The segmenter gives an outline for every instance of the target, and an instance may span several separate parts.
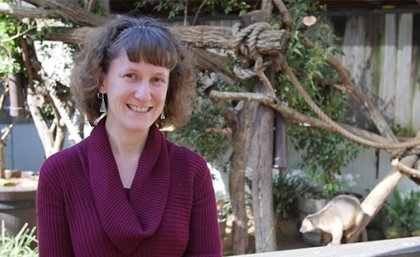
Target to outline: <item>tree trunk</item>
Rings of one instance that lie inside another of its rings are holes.
[[[3,141],[0,141],[0,178],[5,178],[5,171],[6,167],[5,162],[5,154],[4,156],[5,145]]]
[[[252,185],[253,209],[255,228],[255,236],[256,252],[264,252],[277,250],[275,224],[273,206],[272,181],[273,146],[273,137],[274,115],[273,110],[263,105],[258,105],[257,117],[254,123],[255,132],[253,136],[252,151],[252,164],[253,178]]]
[[[53,87],[49,87],[48,91],[53,102],[59,113],[69,132],[69,138],[70,138],[76,143],[80,142],[82,139],[80,128],[78,123],[74,123],[71,117],[74,112],[73,108],[72,108],[68,106],[68,102],[61,101],[57,94],[57,90]]]
[[[272,190],[273,182],[273,177],[272,173],[273,167],[274,117],[274,110],[262,105],[258,105],[256,118],[254,122],[254,131],[251,157],[252,155],[252,169],[253,175],[252,186],[253,212],[255,228],[255,240],[256,252],[268,252],[277,250],[277,242],[273,204],[273,194]],[[264,10],[260,10],[253,13],[248,13],[244,18],[244,26],[250,26],[249,22],[263,22],[271,15]],[[268,89],[258,77],[255,80],[255,85],[254,89],[256,92],[269,94]],[[265,75],[271,84],[273,85],[275,71],[272,66],[265,71]],[[269,7],[268,0],[264,0],[263,4],[265,8]],[[266,14],[266,18],[262,17],[260,13]],[[254,14],[256,18],[253,18]]]
[[[39,105],[46,100],[44,96],[35,92],[34,85],[34,81],[38,80],[41,85],[45,86],[40,75],[36,72],[41,70],[41,66],[36,56],[34,47],[32,43],[25,40],[21,40],[22,53],[25,67],[27,72],[29,86],[28,84],[27,101],[28,107],[35,125],[45,152],[45,157],[47,157],[63,148],[66,131],[66,127],[61,124],[58,112],[52,102],[53,109],[55,112],[55,118],[52,122],[52,126],[49,126],[43,115],[39,106]]]
[[[13,127],[13,124],[10,124],[9,126],[2,129],[2,134],[0,138],[0,178],[5,178],[5,170],[6,168],[4,151],[5,151],[6,140]]]
[[[234,217],[232,233],[233,237],[233,254],[236,255],[245,254],[248,246],[248,219],[246,210],[245,195],[245,184],[246,170],[248,162],[249,151],[251,142],[253,123],[255,119],[257,107],[257,103],[245,102],[243,109],[239,112],[236,126],[233,130],[233,154],[231,160],[231,167],[229,175],[229,185],[232,209],[232,213]]]

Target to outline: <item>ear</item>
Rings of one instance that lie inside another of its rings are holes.
[[[315,229],[312,219],[308,218],[307,220],[307,224],[306,225],[308,230],[312,230],[311,231]]]
[[[106,88],[104,82],[104,78],[105,76],[103,72],[100,72],[98,84],[97,87],[98,85],[98,91],[101,93],[106,93]]]
[[[307,218],[305,218],[302,222],[301,226],[299,231],[302,233],[306,233],[308,230],[307,223],[309,222]]]

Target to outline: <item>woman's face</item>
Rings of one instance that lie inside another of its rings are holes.
[[[157,66],[141,61],[140,63],[130,62],[126,53],[123,51],[116,59],[112,60],[107,73],[102,74],[102,82],[100,86],[100,92],[107,94],[108,103],[107,108],[107,123],[113,126],[120,126],[124,129],[135,132],[148,131],[149,127],[156,121],[162,112],[164,107],[169,81],[170,70],[164,67]]]

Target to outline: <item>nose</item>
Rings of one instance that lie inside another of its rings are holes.
[[[146,80],[141,80],[136,86],[135,97],[140,100],[145,101],[147,101],[151,99],[151,93],[149,85],[149,82]]]

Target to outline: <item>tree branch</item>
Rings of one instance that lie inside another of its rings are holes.
[[[25,18],[23,17],[32,18],[46,18],[50,16],[51,12],[45,10],[41,8],[31,8],[18,6],[7,3],[0,2],[0,13],[2,14],[6,14],[16,18]]]
[[[194,18],[191,25],[195,25],[196,21],[198,16],[205,4],[206,4],[207,0],[203,0],[195,14]]]
[[[2,135],[1,136],[0,140],[3,145],[4,143],[4,142],[11,131],[12,127],[13,129],[13,124],[8,124],[10,125],[6,127],[1,130]]]
[[[409,176],[411,176],[415,178],[420,178],[420,171],[407,166],[401,162],[396,158],[392,160],[391,164],[395,167],[401,172]]]
[[[235,76],[226,68],[227,62],[227,58],[210,52],[206,50],[193,48],[191,52],[193,56],[192,61],[194,65],[202,69],[208,70],[213,72],[217,74],[220,78],[228,84],[235,84]]]
[[[93,12],[96,8],[97,2],[97,0],[90,0],[88,3],[87,8],[86,8],[89,12]]]
[[[283,16],[283,22],[288,26],[290,26],[293,21],[292,17],[289,12],[287,8],[283,2],[282,0],[273,0],[274,3],[277,7]]]
[[[350,79],[346,70],[342,65],[336,58],[331,55],[327,55],[326,62],[334,69],[335,69],[342,83],[342,87],[341,90],[351,96],[355,100],[361,104],[362,106],[366,108],[372,120],[378,129],[381,135],[382,135],[394,142],[398,142],[398,140],[393,133],[385,119],[378,109],[375,106],[365,95],[364,93],[359,90],[359,88],[355,87]],[[315,47],[315,44],[307,38],[302,42],[306,47],[311,48]]]
[[[18,18],[30,17],[31,18],[58,18],[63,20],[68,21],[76,25],[83,26],[97,26],[105,22],[107,18],[96,15],[84,9],[79,6],[60,1],[50,0],[24,0],[27,2],[33,4],[39,8],[26,8],[15,5],[0,3],[0,13],[8,14]]]
[[[4,91],[0,97],[0,110],[3,109],[6,99],[7,95],[8,97],[9,91],[9,87],[5,87]]]
[[[216,48],[228,50],[232,50],[234,47],[234,40],[231,29],[232,28],[220,26],[190,26],[186,27],[180,26],[169,27],[173,33],[177,35],[182,42],[192,47],[199,48]],[[259,34],[256,46],[258,53],[262,55],[272,55],[276,56],[284,49],[286,40],[288,37],[288,33],[284,30],[266,30]],[[46,40],[52,40],[61,41],[67,43],[80,43],[90,31],[92,28],[88,27],[76,28],[78,29],[68,28],[57,28],[58,32],[46,34],[44,38]]]
[[[210,98],[216,100],[248,101],[257,102],[265,105],[280,113],[290,122],[300,123],[304,123],[334,132],[336,131],[328,124],[319,119],[303,114],[289,107],[282,104],[276,99],[260,93],[251,93],[245,92],[241,93],[237,92],[223,92],[212,90],[210,93]],[[387,139],[381,136],[362,129],[357,128],[350,126],[346,124],[339,124],[349,131],[359,136],[364,138],[368,138],[373,141],[378,142],[386,142],[390,143]]]
[[[61,117],[61,119],[67,127],[70,134],[69,137],[74,140],[75,144],[81,141],[82,139],[79,133],[79,128],[73,123],[69,114],[69,109],[66,102],[61,101],[59,97],[58,96],[57,91],[55,87],[51,85],[51,86],[48,87],[49,94],[51,97],[53,103],[58,112]]]
[[[272,0],[262,0],[261,7],[260,9],[265,12],[266,16],[266,17],[270,17],[272,13],[273,6],[272,4]]]

